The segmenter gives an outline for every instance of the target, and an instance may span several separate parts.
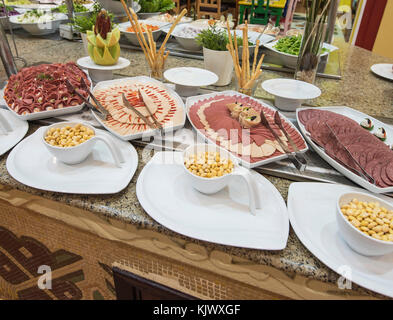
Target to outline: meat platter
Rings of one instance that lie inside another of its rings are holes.
[[[94,112],[92,112],[97,121],[101,123],[106,129],[118,137],[124,140],[130,140],[139,138],[152,136],[158,134],[158,130],[148,127],[144,121],[136,114],[131,110],[125,106],[122,100],[122,93],[124,93],[128,102],[150,121],[152,122],[152,118],[149,114],[148,109],[151,111],[154,117],[162,126],[165,132],[175,130],[183,127],[186,119],[184,104],[180,96],[173,90],[169,88],[159,81],[153,79],[145,76],[126,78],[99,82],[93,89],[93,93],[101,104],[110,114],[105,120],[100,119]],[[143,92],[145,97],[140,97]]]
[[[258,100],[234,91],[222,91],[224,92],[202,95],[188,98],[186,102],[187,112],[188,118],[196,132],[205,139],[222,147],[231,152],[245,166],[251,168],[287,158],[286,154],[282,149],[270,131],[260,123],[260,115],[262,109],[270,125],[290,151],[293,151],[284,134],[274,123],[273,117],[276,110]],[[306,152],[308,148],[304,139],[295,126],[280,113],[282,121],[284,127],[301,152]]]
[[[48,118],[76,112],[80,111],[84,105],[83,100],[74,93],[72,93],[67,89],[65,80],[68,79],[78,90],[83,96],[87,97],[88,93],[79,85],[82,77],[89,87],[92,83],[87,75],[74,62],[63,64],[45,64],[24,68],[15,75],[11,76],[4,90],[4,96],[8,109],[14,113],[19,119],[26,120],[35,120]]]
[[[382,122],[356,110],[346,107],[323,107],[321,108],[298,108],[296,114],[299,127],[308,142],[319,155],[333,167],[352,181],[372,192],[379,193],[388,193],[393,192],[393,152],[391,148],[393,141],[393,129]],[[382,130],[385,136],[380,136]],[[369,126],[365,128],[368,122]]]

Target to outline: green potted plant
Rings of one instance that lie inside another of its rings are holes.
[[[231,82],[234,68],[233,61],[230,53],[227,48],[229,41],[226,30],[218,28],[214,24],[207,29],[202,30],[196,37],[196,41],[203,47],[204,65],[206,69],[215,73],[219,79],[214,85],[223,86],[227,85]]]
[[[92,8],[92,11],[87,15],[77,15],[75,16],[70,24],[71,24],[75,31],[79,31],[81,34],[82,41],[87,55],[89,55],[88,50],[87,31],[91,31],[94,26],[96,22],[97,15],[98,15],[102,8],[102,7],[99,3],[95,3]],[[109,12],[109,15],[111,19],[111,23],[113,23],[113,14]]]

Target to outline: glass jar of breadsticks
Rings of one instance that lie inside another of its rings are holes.
[[[264,55],[262,55],[257,64],[259,45],[260,43],[258,39],[254,49],[253,62],[250,67],[250,51],[248,37],[248,25],[246,20],[245,27],[241,30],[243,31],[242,40],[242,46],[240,46],[242,51],[241,58],[239,58],[239,49],[238,38],[235,31],[233,37],[228,23],[227,24],[228,37],[229,41],[227,47],[227,48],[231,54],[234,64],[235,73],[236,79],[236,90],[241,93],[251,96],[254,94],[256,88],[259,81],[259,78],[262,72],[261,67],[264,57]]]
[[[143,28],[139,22],[136,14],[132,8],[128,8],[124,0],[121,0],[121,2],[135,33],[139,43],[147,60],[151,70],[150,76],[158,80],[163,80],[163,75],[165,63],[166,60],[169,55],[169,50],[166,50],[166,44],[169,38],[175,27],[181,19],[187,12],[186,8],[178,15],[175,21],[172,25],[165,38],[160,48],[157,51],[157,46],[152,34],[152,31],[148,28]]]

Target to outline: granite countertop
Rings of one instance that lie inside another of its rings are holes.
[[[91,211],[104,217],[110,217],[153,230],[203,245],[208,250],[221,250],[229,254],[245,258],[257,263],[269,265],[291,273],[296,273],[322,281],[336,282],[339,276],[327,267],[315,257],[305,248],[291,228],[286,249],[279,251],[269,251],[246,249],[228,246],[219,245],[188,238],[171,231],[154,221],[142,208],[137,200],[135,188],[137,179],[142,169],[151,157],[153,151],[136,146],[139,158],[138,168],[128,187],[119,193],[112,195],[69,195],[42,191],[25,186],[12,179],[6,169],[7,154],[0,156],[0,184]],[[366,50],[343,43],[339,43],[342,72],[342,80],[317,79],[316,84],[322,91],[322,95],[312,102],[318,106],[345,105],[364,112],[374,116],[384,117],[393,119],[393,83],[378,77],[371,73],[370,66],[376,63],[393,63],[393,60],[374,54]],[[22,32],[18,32],[16,39],[19,55],[27,60],[29,64],[40,62],[65,62],[74,61],[85,55],[82,43],[65,40],[53,40],[26,35]],[[131,60],[131,66],[115,74],[119,76],[149,75],[149,68],[142,52],[124,49],[121,55]],[[186,66],[203,67],[203,61],[170,56],[167,61],[166,68],[178,66]],[[290,180],[266,176],[277,188],[286,202]],[[262,74],[262,81],[267,79],[281,77],[292,77],[289,74],[264,70]],[[358,293],[375,294],[356,286]],[[257,96],[270,97],[267,93],[259,89]],[[38,127],[31,122],[29,133],[34,132]],[[233,89],[229,86],[216,88],[220,90]],[[4,79],[4,71],[0,70],[0,77]]]

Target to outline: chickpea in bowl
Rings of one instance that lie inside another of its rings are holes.
[[[94,130],[83,125],[79,123],[75,125],[69,125],[61,127],[53,127],[46,131],[45,140],[50,145],[58,147],[74,147],[90,139],[95,136]]]
[[[117,167],[120,167],[124,160],[121,152],[112,139],[108,136],[103,134],[97,135],[95,130],[91,125],[72,122],[61,122],[49,126],[43,130],[42,140],[48,151],[56,158],[60,161],[67,164],[77,164],[85,160],[91,152],[97,141],[102,141],[107,147],[111,153]]]
[[[352,192],[341,195],[337,203],[336,218],[340,233],[343,238],[352,249],[361,254],[368,256],[375,256],[387,254],[393,252],[393,206],[387,202],[380,199],[374,196],[363,193]]]

